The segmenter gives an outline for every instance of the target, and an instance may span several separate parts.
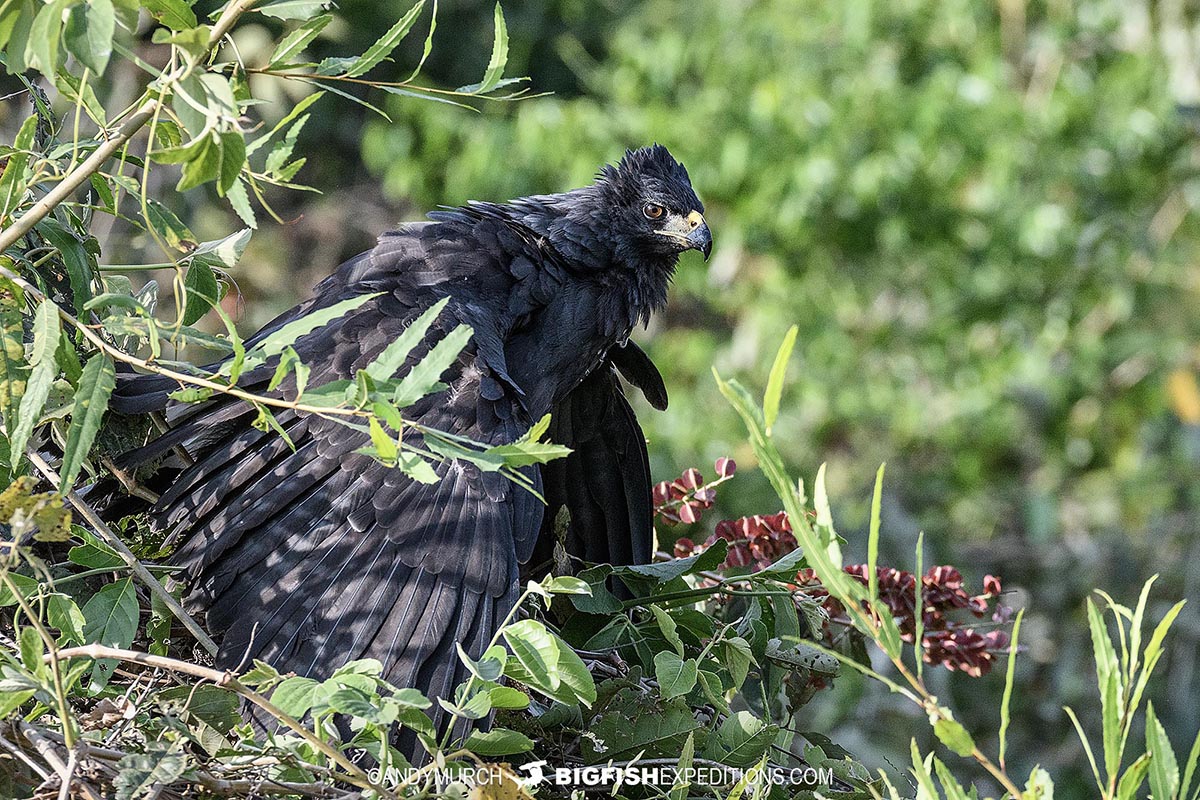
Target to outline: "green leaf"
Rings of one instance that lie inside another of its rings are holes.
[[[115,386],[115,369],[111,360],[104,354],[96,353],[86,364],[78,384],[60,472],[61,480],[59,491],[64,495],[71,489],[95,438],[108,405],[109,398]]]
[[[557,669],[559,650],[555,639],[541,622],[527,618],[503,628],[502,634],[520,665],[540,684],[557,689],[561,682]]]
[[[999,758],[1002,768],[1005,764],[1006,746],[1006,736],[1010,721],[1010,711],[1020,630],[1025,609],[1023,608],[1018,612],[1013,626],[1010,644],[1004,689],[1000,711],[999,744]],[[920,613],[919,607],[916,613]]]
[[[356,77],[364,74],[380,63],[390,54],[409,32],[423,8],[425,0],[418,0],[408,12],[374,43],[355,61],[345,73],[345,77]]]
[[[320,12],[326,10],[331,4],[331,0],[272,0],[260,6],[256,6],[252,9],[271,17],[282,20],[301,19],[309,19]]]
[[[140,0],[140,4],[157,20],[171,29],[179,31],[196,27],[198,23],[197,17],[189,5],[181,0]]]
[[[682,658],[684,654],[684,645],[682,640],[677,633],[677,624],[669,613],[656,605],[651,605],[650,609],[656,621],[657,626],[663,634],[669,644],[673,646],[678,656]]]
[[[221,140],[215,131],[200,137],[192,148],[187,150],[188,158],[183,163],[181,178],[176,186],[176,191],[183,192],[217,179],[220,175],[222,165]],[[159,153],[160,158],[166,154]]]
[[[349,715],[379,725],[387,725],[396,720],[396,715],[399,709],[394,705],[383,702],[358,689],[351,687],[343,687],[335,690],[328,696],[328,705],[336,712]]]
[[[61,335],[61,330],[57,306],[47,298],[41,302],[35,312],[33,326],[34,342],[29,361],[32,367],[21,402],[16,425],[11,430],[10,442],[13,465],[23,453],[34,428],[39,420],[53,382],[59,371],[55,355]]]
[[[112,0],[90,0],[86,3],[74,6],[70,11],[65,30],[64,41],[67,51],[97,76],[103,75],[112,52],[112,41],[115,30],[115,11]]]
[[[182,321],[183,325],[192,325],[201,319],[220,298],[220,286],[211,268],[202,261],[194,259],[184,278],[186,305]]]
[[[88,643],[96,643],[117,648],[128,648],[132,643],[137,631],[139,616],[139,608],[132,578],[125,578],[105,586],[88,600],[82,610],[85,622],[83,636]],[[94,692],[104,687],[110,678],[116,662],[110,659],[98,659],[92,669],[90,689]]]
[[[202,684],[197,686],[184,685],[171,687],[155,693],[155,699],[161,702],[176,706],[178,711],[185,712],[215,729],[221,734],[225,734],[243,721],[239,713],[240,700],[237,694],[219,686]]]
[[[63,13],[69,6],[71,0],[54,0],[43,6],[34,19],[29,34],[25,56],[29,67],[38,70],[51,79],[57,70],[60,59],[59,45],[63,27]]]
[[[296,719],[301,719],[312,707],[314,703],[314,694],[319,684],[315,680],[305,677],[295,676],[283,680],[275,689],[271,696],[271,703],[284,713]]]
[[[44,644],[37,629],[31,625],[26,625],[21,628],[19,638],[19,648],[22,664],[31,672],[38,673],[42,664],[42,656],[44,652]]]
[[[323,14],[307,21],[287,35],[276,47],[269,60],[268,68],[275,68],[289,63],[291,59],[300,54],[304,49],[332,20],[334,16],[327,14]]]
[[[226,193],[226,198],[235,212],[245,225],[253,229],[257,229],[257,221],[244,184],[240,179],[230,186]]]
[[[938,739],[950,750],[960,756],[967,757],[971,755],[975,748],[972,738],[964,726],[956,720],[943,716],[934,723],[934,732]]]
[[[46,610],[48,623],[59,630],[62,638],[66,642],[81,645],[85,643],[84,629],[86,622],[81,610],[73,599],[65,595],[56,593],[48,596]]]
[[[242,134],[235,131],[227,131],[220,134],[219,165],[217,180],[217,187],[218,195],[223,197],[236,182],[243,168],[246,164],[246,144]]]
[[[722,563],[728,554],[728,543],[723,539],[719,539],[701,553],[683,558],[677,558],[662,562],[617,568],[612,571],[619,575],[632,575],[651,579],[660,584],[667,583],[682,576],[714,569]]]
[[[510,755],[527,752],[533,748],[533,741],[523,734],[513,730],[502,728],[495,728],[487,732],[477,731],[472,731],[465,744],[466,748],[477,755],[490,757]]]
[[[478,84],[462,88],[458,91],[469,93],[486,93],[497,87],[502,78],[508,55],[508,34],[501,6],[497,1],[494,10],[494,38],[491,56],[482,81]]]
[[[82,314],[84,306],[91,295],[93,280],[93,271],[94,257],[87,250],[83,242],[56,219],[50,217],[39,222],[36,228],[59,252],[70,282],[76,312]]]
[[[754,661],[753,651],[748,641],[740,636],[726,638],[722,643],[725,656],[722,663],[729,672],[733,680],[735,689],[739,689],[744,682]]]
[[[195,246],[195,236],[181,220],[160,202],[152,198],[148,198],[146,220],[152,230],[171,247],[183,251],[189,250]]]
[[[183,773],[187,766],[187,761],[182,753],[163,750],[160,744],[145,753],[127,754],[116,763],[120,771],[114,779],[115,794],[116,800],[139,800],[155,795],[160,788],[176,781]]]
[[[763,403],[763,416],[768,436],[778,416],[784,380],[788,364],[799,330],[798,326],[793,325],[786,334],[777,353],[769,375]]]
[[[404,329],[402,333],[385,347],[363,370],[376,382],[382,382],[391,379],[403,365],[414,347],[423,340],[429,328],[449,302],[449,296],[434,304]]]
[[[707,755],[723,764],[738,767],[747,767],[757,762],[769,748],[778,732],[778,728],[763,721],[750,712],[745,710],[736,712],[724,720],[706,749]]]
[[[1175,797],[1180,783],[1179,767],[1172,746],[1164,728],[1155,713],[1152,701],[1147,707],[1145,729],[1145,740],[1148,753],[1151,757],[1149,776],[1151,793],[1154,798],[1168,800]]]
[[[1152,759],[1149,753],[1144,753],[1129,766],[1120,778],[1117,787],[1116,800],[1134,800],[1150,768]]]
[[[443,337],[399,382],[392,399],[396,407],[403,408],[441,388],[440,377],[455,361],[474,333],[468,325],[459,325]]]
[[[660,693],[662,697],[668,699],[685,695],[695,687],[698,673],[697,662],[693,659],[684,659],[678,654],[668,651],[658,652],[654,657],[654,667],[655,677],[659,684]]]
[[[527,708],[530,703],[530,697],[514,687],[496,685],[489,689],[490,706],[495,709],[518,710]]]
[[[285,347],[293,345],[302,337],[356,309],[380,294],[376,293],[358,295],[319,310],[308,313],[284,325],[265,336],[254,345],[250,352],[269,358],[280,354]]]
[[[8,157],[3,172],[0,176],[0,223],[6,222],[8,215],[17,207],[24,196],[27,188],[26,177],[26,169],[30,159],[30,152],[33,148],[39,118],[35,115],[25,119],[13,141],[14,152]]]

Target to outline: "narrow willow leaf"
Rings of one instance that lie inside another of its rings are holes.
[[[881,522],[881,499],[885,465],[881,464],[877,472],[873,493],[870,514],[867,563],[867,573],[870,599],[873,605],[880,606],[879,597],[877,568]],[[888,613],[886,608],[881,609],[877,608],[877,613],[884,614]]]
[[[13,142],[14,152],[8,157],[3,172],[0,176],[0,224],[4,223],[9,215],[15,210],[24,196],[27,188],[25,173],[33,146],[39,118],[35,115],[26,119],[22,124]]]
[[[497,86],[501,80],[508,56],[508,34],[501,6],[497,1],[494,10],[494,23],[495,29],[493,46],[491,56],[482,81],[473,91],[481,94],[489,92]]]
[[[248,228],[257,229],[257,222],[255,214],[249,201],[249,197],[243,182],[239,180],[232,184],[226,192],[226,199],[237,215]]]
[[[1151,757],[1149,780],[1152,797],[1157,798],[1174,798],[1179,787],[1180,779],[1178,763],[1165,729],[1155,714],[1153,703],[1149,703],[1146,714],[1145,731],[1145,740],[1147,752]]]
[[[24,452],[30,436],[40,417],[58,369],[55,354],[59,345],[61,330],[57,306],[47,298],[40,303],[34,316],[33,328],[34,342],[30,358],[32,368],[21,403],[16,424],[12,429],[10,441],[13,465],[15,466]]]
[[[266,357],[279,355],[285,347],[295,344],[300,338],[325,325],[341,317],[379,295],[379,292],[355,296],[319,310],[311,312],[284,325],[264,337],[253,346],[252,351]]]
[[[999,759],[1002,769],[1006,766],[1006,736],[1010,721],[1010,710],[1018,648],[1019,635],[1025,609],[1023,607],[1018,613],[1013,626],[1004,688],[1000,712],[999,743]],[[921,614],[919,606],[916,613]]]
[[[425,0],[418,0],[408,12],[374,43],[355,61],[345,73],[345,77],[355,77],[365,74],[387,58],[408,33],[423,9]]]
[[[94,272],[94,257],[86,248],[83,242],[70,230],[53,217],[48,217],[36,225],[36,230],[41,234],[58,250],[69,279],[76,311],[81,313],[84,306],[91,294]]]
[[[236,182],[246,164],[246,145],[243,135],[235,131],[227,131],[220,134],[219,141],[219,165],[217,179],[217,187],[218,195],[223,197],[226,193]]]
[[[474,333],[468,325],[459,325],[434,346],[401,380],[392,399],[396,406],[404,408],[441,387],[439,381],[440,377],[454,362]]]
[[[945,746],[958,755],[965,757],[970,756],[975,749],[975,745],[969,733],[963,725],[955,720],[943,716],[934,723],[934,731],[936,736]]]
[[[763,403],[763,417],[769,435],[778,415],[784,380],[788,363],[798,334],[798,326],[794,325],[787,332],[779,349],[769,375],[768,381]]]
[[[98,353],[91,357],[85,366],[76,390],[71,422],[65,446],[61,474],[60,493],[64,494],[71,489],[99,429],[115,384],[115,369],[111,360],[104,354]]]
[[[1182,779],[1180,785],[1178,797],[1182,800],[1195,800],[1196,795],[1190,793],[1192,786],[1192,781],[1198,762],[1200,762],[1200,732],[1197,732],[1186,762]],[[1197,794],[1200,794],[1200,787],[1198,787]]]
[[[1134,800],[1150,768],[1152,759],[1149,753],[1145,753],[1132,763],[1126,770],[1118,782],[1115,800]]]
[[[7,279],[0,279],[0,415],[10,436],[19,415],[18,409],[25,391],[28,372],[24,359],[25,355],[23,340],[23,320],[21,310],[23,306],[23,292],[18,286]],[[14,468],[20,456],[14,453],[12,459]]]
[[[211,268],[204,261],[194,260],[184,276],[185,306],[182,324],[186,326],[192,325],[206,315],[210,308],[219,301],[220,286]]]
[[[289,63],[291,59],[299,55],[304,49],[332,21],[333,15],[323,14],[307,21],[302,25],[288,34],[276,47],[269,60],[268,68],[274,68]]]

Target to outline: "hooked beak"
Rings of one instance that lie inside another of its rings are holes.
[[[688,217],[689,232],[685,236],[688,248],[700,251],[707,262],[712,250],[713,240],[710,230],[700,212],[692,211]]]

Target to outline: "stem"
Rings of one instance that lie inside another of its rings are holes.
[[[163,95],[160,91],[147,98],[121,126],[116,133],[97,147],[86,160],[72,170],[44,196],[36,202],[18,219],[0,233],[0,251],[7,250],[27,234],[58,205],[66,200],[95,173],[143,127],[151,120],[162,104]],[[234,0],[225,9],[213,27],[207,46],[210,52],[216,48],[240,16],[253,5],[256,0]],[[195,67],[195,63],[189,63],[183,69],[165,77],[162,85],[166,86],[187,76]]]
[[[84,517],[103,541],[115,550],[150,591],[170,609],[172,613],[210,654],[216,655],[218,651],[216,643],[183,608],[180,604],[149,571],[123,542],[89,505],[82,500],[74,490],[67,488],[66,498]],[[56,489],[62,481],[57,473],[35,452],[28,451],[27,456],[31,462]]]
[[[0,575],[7,589],[13,596],[26,616],[37,631],[52,658],[57,651],[54,640],[42,624],[39,618],[28,605],[6,568]],[[51,669],[56,698],[62,720],[64,739],[68,747],[73,747],[76,737],[58,662],[54,660],[51,664]]]
[[[278,708],[262,695],[244,685],[230,671],[222,671],[162,656],[93,644],[64,649],[46,657],[62,659],[81,657],[96,659],[115,659],[173,671],[210,681],[219,686],[230,690],[262,709],[301,737],[309,744],[327,756],[347,773],[343,779],[361,788],[373,790],[388,798],[396,798],[395,794],[383,786],[372,781],[369,776],[330,744],[317,736],[295,719]]]

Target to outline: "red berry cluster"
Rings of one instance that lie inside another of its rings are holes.
[[[757,515],[719,522],[713,532],[698,549],[703,551],[720,539],[728,541],[728,556],[719,569],[726,569],[738,567],[765,568],[796,548],[798,544],[785,511],[770,515]],[[696,542],[686,537],[680,537],[676,542],[674,550],[677,557],[687,557],[697,550]]]
[[[937,664],[977,677],[988,674],[998,653],[1007,652],[1009,635],[1003,630],[980,632],[954,618],[953,613],[965,609],[979,619],[987,615],[992,601],[998,598],[1002,590],[999,578],[988,574],[984,579],[984,593],[972,596],[965,591],[962,574],[953,566],[934,566],[921,578],[923,631],[922,640],[923,658],[926,663]],[[916,634],[916,578],[913,573],[888,567],[876,567],[879,596],[892,614],[905,641],[912,642]],[[812,570],[805,569],[798,576],[800,585],[814,595],[826,595],[825,605],[832,618],[842,617],[846,613],[840,604],[825,594]],[[847,565],[844,570],[864,585],[868,585],[867,564]],[[1011,610],[997,603],[992,614],[993,622],[1002,623],[1008,620]]]
[[[715,487],[732,477],[736,471],[736,462],[726,457],[719,457],[713,464],[718,478],[706,484],[702,474],[696,468],[689,468],[673,481],[664,481],[655,485],[652,491],[652,497],[657,517],[666,525],[691,524],[699,521],[703,510],[711,507],[716,497]]]
[[[1007,651],[1010,636],[1003,630],[981,632],[956,620],[953,615],[965,609],[979,619],[991,610],[992,622],[1003,624],[1010,619],[1011,609],[994,602],[1002,592],[999,577],[985,575],[983,594],[970,595],[964,590],[962,574],[953,566],[934,566],[921,578],[923,659],[926,663],[942,665],[978,678],[989,672],[998,654]],[[718,522],[713,533],[700,544],[688,537],[679,537],[674,544],[675,557],[686,557],[706,549],[722,538],[728,543],[728,556],[719,569],[744,568],[762,570],[799,546],[786,512],[767,515],[757,515]],[[656,515],[667,525],[698,523],[702,510],[710,508],[715,498],[715,487],[734,475],[737,465],[729,458],[719,458],[714,465],[718,478],[707,484],[698,469],[688,469],[677,479],[656,484],[653,491]],[[916,635],[916,577],[913,573],[888,567],[876,567],[879,596],[894,617],[903,639],[911,643]],[[810,568],[799,571],[794,585],[816,599],[822,598],[831,620],[845,622],[845,608],[829,595]],[[867,564],[845,566],[846,572],[867,586]]]

